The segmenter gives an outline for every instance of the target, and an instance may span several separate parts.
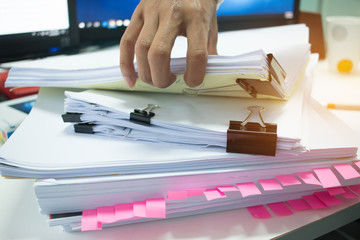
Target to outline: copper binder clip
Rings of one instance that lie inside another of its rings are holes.
[[[253,154],[260,155],[275,156],[276,152],[277,134],[277,124],[265,123],[264,122],[260,112],[264,110],[264,108],[260,106],[250,106],[246,109],[250,110],[248,117],[243,121],[229,121],[229,127],[227,131],[227,144],[226,151],[229,152],[236,153]],[[255,114],[258,116],[258,122],[249,122],[250,117]]]

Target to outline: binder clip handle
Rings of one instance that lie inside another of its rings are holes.
[[[246,119],[240,124],[244,127],[247,123],[248,123],[251,117],[252,116],[254,115],[258,117],[258,121],[257,121],[260,125],[262,127],[266,127],[266,124],[265,124],[263,119],[261,113],[265,108],[261,106],[248,106],[247,108],[250,112]]]

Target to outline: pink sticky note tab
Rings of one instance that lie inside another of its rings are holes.
[[[147,199],[146,202],[146,213],[148,218],[166,218],[166,203],[164,198],[156,198],[152,199]]]
[[[276,214],[280,216],[283,216],[292,215],[293,213],[284,202],[278,202],[274,203],[269,203],[268,205],[272,211]]]
[[[342,175],[342,177],[346,180],[360,177],[360,174],[349,164],[336,164],[332,166]]]
[[[261,193],[257,186],[252,182],[247,182],[245,183],[237,183],[236,185],[241,193],[243,197],[245,197],[253,195],[260,195]]]
[[[318,168],[312,170],[315,172],[321,183],[324,188],[328,188],[341,186],[340,182],[330,168]]]
[[[310,205],[312,209],[320,209],[327,208],[327,205],[325,204],[316,197],[313,195],[305,195],[307,196],[303,196],[303,199]]]
[[[238,192],[239,190],[239,189],[231,185],[232,186],[220,186],[216,188],[222,192]]]
[[[330,195],[335,196],[333,195],[338,195],[344,193],[345,193],[345,191],[343,187],[335,187],[331,188],[328,188],[327,191],[328,191]]]
[[[111,223],[116,222],[115,210],[114,206],[107,206],[103,207],[98,207],[97,210],[97,218],[99,222],[104,223]]]
[[[354,161],[354,163],[359,169],[360,167],[360,161]]]
[[[190,197],[195,196],[199,196],[203,195],[206,189],[188,189],[187,191],[187,195]]]
[[[258,180],[261,185],[265,191],[280,190],[282,190],[283,189],[281,185],[275,180],[277,179],[262,179]]]
[[[257,205],[259,206],[255,206],[247,207],[247,208],[251,215],[256,218],[270,218],[271,216],[271,215],[268,210],[267,210],[265,206],[261,205]]]
[[[314,193],[315,197],[317,197],[317,198],[328,206],[333,206],[338,205],[343,203],[340,200],[333,196],[328,193],[328,191],[321,191],[323,192],[318,192]]]
[[[308,184],[317,185],[321,185],[321,184],[318,180],[313,174],[312,172],[300,172],[295,174],[298,176],[303,182],[304,180],[304,183]]]
[[[167,199],[170,200],[174,200],[185,199],[189,196],[188,195],[187,191],[168,191]]]
[[[295,176],[290,174],[291,175],[283,175],[277,176],[277,178],[279,181],[283,186],[300,185],[301,183]]]
[[[122,220],[130,219],[134,217],[134,213],[133,204],[131,203],[127,203],[123,204],[116,204],[115,207],[115,213],[116,219],[117,221]]]
[[[307,210],[311,208],[307,202],[302,199],[294,199],[292,200],[288,200],[287,203],[296,211],[300,211]]]
[[[344,190],[345,192],[341,194],[344,198],[349,199],[354,199],[359,198],[359,196],[352,192],[349,188],[345,187]]]
[[[351,190],[358,194],[360,194],[360,185],[350,185],[352,186],[348,186]]]
[[[134,202],[133,205],[133,213],[134,217],[147,217],[146,210],[146,202],[144,201],[137,201],[139,202]]]
[[[222,192],[217,189],[209,189],[205,191],[204,194],[207,200],[210,201],[212,200],[226,197],[226,195]]]
[[[102,225],[97,219],[97,211],[96,209],[93,209],[89,210],[85,210],[82,212],[81,225],[81,231],[87,231],[100,230],[102,229]]]

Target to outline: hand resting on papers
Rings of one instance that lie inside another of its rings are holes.
[[[187,37],[188,44],[185,75],[184,77],[186,84],[190,87],[194,87],[200,85],[204,78],[208,55],[217,55],[217,38],[218,30],[217,25],[216,10],[217,0],[141,0],[134,12],[130,24],[122,37],[120,45],[120,67],[125,80],[127,84],[130,88],[134,87],[137,77],[133,62],[135,53],[137,62],[138,77],[144,82],[160,88],[165,88],[171,85],[177,79],[170,71],[170,54],[177,36],[183,36]]]

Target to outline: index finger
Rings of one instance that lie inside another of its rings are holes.
[[[130,24],[127,28],[121,39],[120,46],[120,68],[125,81],[130,88],[134,87],[137,78],[135,70],[134,65],[135,45],[140,33],[143,26],[143,21],[140,17],[138,11],[135,10],[134,14],[131,20]]]

